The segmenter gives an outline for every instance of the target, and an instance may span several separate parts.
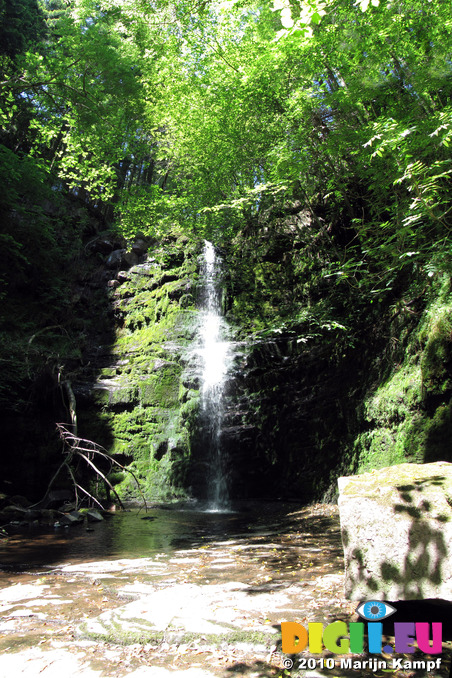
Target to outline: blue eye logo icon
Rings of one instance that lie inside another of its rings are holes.
[[[359,605],[356,611],[362,618],[368,621],[381,621],[396,612],[396,609],[390,604],[380,601],[367,601],[369,602],[364,602]]]

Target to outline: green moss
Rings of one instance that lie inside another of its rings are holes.
[[[122,482],[126,479],[127,475],[125,472],[115,472],[108,474],[107,478],[111,485],[115,486],[116,485]]]
[[[452,295],[450,289],[450,281],[449,276],[444,276],[437,297],[427,310],[419,331],[419,340],[424,343],[424,347],[421,360],[421,365],[424,387],[429,392],[437,394],[444,394],[452,389],[451,369],[452,353]]]
[[[452,433],[452,399],[448,403],[440,405],[436,410],[433,417],[426,422],[425,431],[425,461],[437,461],[439,460],[452,461],[452,451],[451,447]]]
[[[175,627],[168,627],[164,632],[155,630],[150,623],[144,620],[131,618],[127,621],[136,625],[137,630],[125,630],[120,623],[114,621],[109,623],[104,633],[87,631],[87,624],[82,624],[79,629],[79,633],[83,638],[122,645],[141,644],[159,644],[172,638],[176,639],[179,644],[200,641],[199,633],[191,632]],[[269,646],[273,641],[273,635],[259,631],[252,631],[235,629],[231,626],[231,632],[202,634],[202,642],[209,647],[216,647],[225,643],[229,645],[244,643]]]
[[[406,363],[379,387],[373,393],[364,403],[365,419],[370,429],[358,435],[355,441],[355,452],[359,460],[358,472],[402,463],[406,461],[421,462],[425,460],[427,449],[427,431],[430,421],[423,409],[423,387],[420,366],[411,360]]]
[[[422,376],[420,366],[414,361],[409,361],[390,376],[372,395],[365,403],[366,418],[371,421],[388,424],[403,421],[415,410],[419,407],[422,401]]]
[[[81,637],[98,642],[123,645],[125,646],[139,644],[143,645],[150,644],[159,645],[165,638],[165,633],[156,631],[128,632],[123,630],[117,629],[106,630],[105,633],[86,631],[86,624],[80,626],[79,633]]]
[[[138,395],[141,405],[146,406],[158,406],[167,408],[178,405],[179,399],[179,385],[182,369],[178,364],[168,363],[157,373],[143,378],[138,385]]]
[[[114,291],[114,306],[119,322],[111,351],[115,365],[102,369],[94,398],[99,417],[82,416],[83,424],[89,424],[85,434],[103,444],[110,453],[125,455],[130,461],[147,499],[164,499],[183,494],[182,487],[190,457],[191,437],[195,428],[199,395],[197,391],[190,391],[183,386],[183,367],[181,353],[193,338],[195,310],[193,298],[186,294],[197,274],[199,243],[177,235],[178,239],[169,237],[149,254],[154,260],[147,268],[133,267],[128,274],[128,279]],[[128,476],[118,479],[117,491],[123,499],[139,499],[139,494],[134,480]],[[99,421],[102,420],[102,437],[96,435],[100,432]],[[179,301],[184,294],[186,298],[182,305]]]
[[[359,460],[358,472],[362,472],[403,463],[407,461],[418,463],[424,461],[425,451],[425,434],[424,430],[425,422],[423,417],[419,416],[389,428],[378,427],[368,432],[359,434],[355,442],[355,448],[358,452]]]
[[[406,346],[405,359],[401,366],[394,367],[391,374],[383,383],[372,389],[364,402],[364,421],[369,430],[359,434],[355,441],[355,453],[358,460],[358,472],[406,462],[422,462],[451,459],[450,442],[452,434],[452,421],[450,395],[452,388],[451,376],[452,346],[452,301],[449,278],[444,275],[432,289],[430,300],[416,325],[405,336]]]
[[[190,397],[184,402],[180,405],[180,415],[182,420],[192,423],[194,419],[196,419],[199,412],[200,402],[200,397],[199,392],[195,392],[195,395]]]

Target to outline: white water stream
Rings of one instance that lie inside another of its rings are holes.
[[[208,494],[209,510],[216,511],[228,509],[228,487],[226,462],[221,445],[221,431],[224,412],[224,390],[230,365],[232,361],[231,344],[227,340],[227,324],[222,314],[222,260],[217,255],[211,242],[205,241],[203,254],[202,277],[201,320],[199,332],[202,367],[201,379],[202,383],[202,414],[207,431],[206,440],[209,447],[208,453],[209,463]]]

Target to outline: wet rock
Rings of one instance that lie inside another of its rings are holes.
[[[105,261],[107,267],[112,269],[115,268],[119,268],[123,262],[126,251],[125,249],[119,249],[113,251],[107,258],[106,263]]]
[[[90,250],[95,253],[99,253],[105,255],[110,254],[119,244],[111,238],[104,238],[100,237],[90,244]]]
[[[19,507],[27,508],[31,506],[31,502],[25,497],[21,495],[15,495],[11,497],[9,497],[9,503],[12,505]]]
[[[2,509],[2,513],[19,513],[23,516],[27,510],[26,508],[16,505],[9,504]]]
[[[190,294],[184,294],[180,297],[179,302],[179,304],[181,308],[187,308],[193,305],[194,303],[194,299],[192,295]]]
[[[164,455],[168,452],[168,442],[167,440],[163,440],[161,441],[160,441],[156,448],[154,452],[154,458],[158,461],[160,461]]]
[[[26,511],[25,516],[26,520],[31,521],[40,520],[41,518],[41,512],[37,510],[30,510],[30,509]]]
[[[137,256],[141,256],[145,254],[147,252],[148,248],[148,244],[144,238],[137,237],[133,243],[132,246],[132,250]]]
[[[138,276],[146,278],[153,278],[155,273],[159,266],[155,258],[146,257],[145,261],[134,266],[130,269],[129,273],[135,276]],[[154,289],[156,285],[152,284],[151,285],[150,289]],[[142,259],[142,257],[139,258]]]
[[[164,284],[178,280],[178,274],[168,273],[165,272],[160,279],[160,285],[164,285]]]
[[[99,522],[104,520],[103,517],[100,512],[94,509],[89,509],[86,513],[87,518],[89,522]]]
[[[0,513],[0,521],[6,523],[8,522],[12,524],[15,522],[23,520],[26,514],[27,510],[24,508],[16,506],[9,505],[4,507]]]
[[[199,389],[201,384],[200,376],[196,375],[188,374],[183,376],[184,377],[182,381],[183,386],[188,389]]]
[[[184,442],[177,448],[184,451],[173,459],[165,458],[162,464],[162,479],[158,485],[182,484],[184,476],[183,466],[189,464],[189,432],[195,424],[195,414],[187,409],[183,417],[179,417],[181,404],[186,404],[185,389],[181,388],[181,380],[187,353],[187,341],[195,331],[193,317],[181,309],[180,297],[186,294],[190,279],[196,276],[198,268],[198,245],[191,242],[183,247],[185,251],[173,257],[184,264],[182,269],[172,270],[168,267],[173,247],[171,242],[167,249],[159,242],[157,248],[147,256],[146,251],[152,240],[138,233],[126,252],[123,246],[110,253],[104,270],[108,277],[93,294],[93,304],[98,303],[95,294],[100,293],[109,300],[106,312],[108,325],[124,331],[124,338],[115,343],[113,336],[106,333],[105,340],[97,337],[84,355],[84,364],[73,381],[73,389],[80,414],[84,421],[84,436],[110,448],[112,443],[112,431],[120,431],[116,423],[123,419],[126,410],[128,423],[121,427],[121,448],[132,450],[128,463],[136,456],[142,459],[142,449],[149,457],[149,440],[159,441],[173,438]],[[138,490],[130,479],[124,478],[123,489],[138,495]],[[193,297],[186,297],[187,310],[194,303]],[[105,416],[99,429],[99,407]],[[154,458],[151,474],[156,473]],[[165,344],[171,341],[171,348]],[[177,467],[177,473],[170,467]]]
[[[444,462],[426,464],[404,464],[380,469],[357,476],[339,478],[339,506],[345,562],[345,595],[352,600],[412,600],[436,598],[452,601],[452,464]]]
[[[84,518],[82,514],[78,511],[74,510],[75,511],[71,511],[69,515],[77,522],[83,522]]]
[[[120,283],[120,284],[130,279],[130,276],[128,272],[127,271],[119,270],[116,276],[118,283]]]
[[[44,525],[53,525],[55,521],[55,513],[53,510],[47,509],[41,509],[40,512],[40,523]]]
[[[76,510],[77,506],[74,502],[65,502],[61,507],[56,510],[58,510],[62,513],[69,513]]]
[[[40,503],[43,508],[57,508],[61,506],[62,502],[70,502],[73,498],[73,491],[66,489],[62,489],[60,490],[53,490],[49,492],[44,502]]]
[[[69,525],[73,525],[79,522],[81,522],[80,521],[79,517],[77,517],[71,514],[59,514],[58,519],[57,523],[58,523],[63,526]]]
[[[152,369],[155,372],[160,371],[158,370],[165,369],[170,364],[169,361],[163,359],[157,358],[154,362]]]
[[[130,267],[134,266],[138,264],[140,260],[140,257],[133,251],[129,252],[124,252],[123,257],[123,261]]]

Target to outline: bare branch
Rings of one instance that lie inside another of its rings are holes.
[[[106,460],[110,463],[110,470],[114,466],[131,475],[135,482],[143,502],[146,511],[149,509],[138,479],[133,471],[120,463],[115,459],[100,445],[90,440],[81,438],[72,432],[68,430],[64,424],[58,423],[57,428],[64,443],[69,449],[69,457],[60,467],[56,475],[60,472],[61,468],[66,464],[70,473],[74,486],[77,487],[93,499],[93,498],[86,490],[76,483],[74,474],[68,464],[71,459],[76,456],[85,461],[104,482],[109,489],[113,492],[121,508],[125,508],[117,492],[112,484],[105,475],[90,458],[89,455],[95,456],[96,455]]]
[[[69,412],[74,436],[78,435],[77,434],[77,424],[76,401],[75,397],[70,381],[66,379],[62,384],[67,394],[69,403]]]
[[[93,501],[103,510],[104,510],[104,508],[102,504],[92,495],[84,488],[79,484],[76,481],[73,473],[69,466],[68,469],[74,484],[74,487],[79,489],[85,494]]]
[[[119,496],[110,482],[106,477],[87,456],[79,452],[80,456],[85,459],[85,460],[94,470],[97,475],[101,477],[108,486],[113,492],[118,500],[119,504],[123,510],[125,508]]]

